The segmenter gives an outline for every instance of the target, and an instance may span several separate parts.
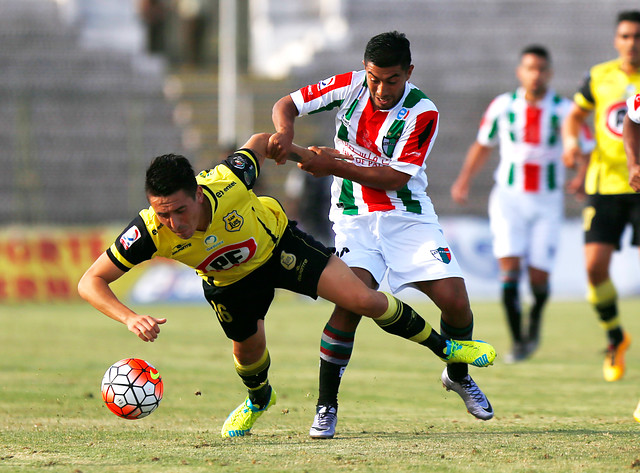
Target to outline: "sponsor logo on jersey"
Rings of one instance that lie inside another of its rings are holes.
[[[238,231],[242,228],[244,221],[243,217],[238,214],[236,210],[234,210],[222,218],[225,223],[225,229],[230,232],[234,232]]]
[[[612,105],[608,108],[605,114],[606,125],[606,129],[617,138],[622,138],[622,133],[623,121],[625,116],[627,112],[626,102],[622,101],[624,102],[619,102]]]
[[[127,250],[142,236],[138,228],[134,225],[125,232],[120,238],[120,242],[124,249]]]
[[[218,240],[217,236],[215,235],[208,235],[204,240],[206,251],[209,251],[216,247],[221,245],[223,242],[223,240]]]
[[[451,259],[451,253],[449,248],[440,247],[434,250],[431,250],[431,254],[438,260],[446,264],[450,263]]]
[[[399,110],[397,115],[396,118],[398,120],[407,120],[405,119],[409,116],[410,110],[404,107]]]
[[[233,166],[239,169],[243,169],[245,168],[247,164],[246,162],[246,158],[238,156],[233,156],[232,162]]]
[[[215,192],[215,195],[217,198],[221,198],[224,194],[225,193],[236,185],[236,182],[234,181],[229,184],[223,189]]]
[[[323,80],[318,83],[318,90],[320,91],[327,87],[328,87],[334,84],[335,82],[335,76],[328,79]]]
[[[227,270],[244,263],[248,261],[255,255],[257,247],[256,241],[252,238],[241,242],[226,246],[220,249],[207,257],[203,262],[198,265],[196,269],[206,273],[212,271],[222,271]]]
[[[280,260],[281,264],[285,269],[290,270],[294,269],[296,262],[296,256],[292,254],[282,251],[281,253]]]
[[[192,246],[192,244],[190,243],[184,243],[186,244],[181,243],[172,248],[172,256],[178,253],[183,250],[188,248]]]

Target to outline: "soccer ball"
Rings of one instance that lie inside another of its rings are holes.
[[[138,419],[148,416],[157,408],[163,396],[163,383],[159,373],[153,366],[141,359],[127,358],[117,362],[107,369],[102,380],[101,390],[103,399],[107,407],[117,416],[128,419]]]

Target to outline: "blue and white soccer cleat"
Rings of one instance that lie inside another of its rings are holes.
[[[479,419],[488,420],[494,416],[494,412],[490,402],[474,381],[468,374],[461,381],[454,381],[449,378],[446,366],[441,376],[441,380],[444,387],[449,391],[453,390],[462,398],[469,413]]]

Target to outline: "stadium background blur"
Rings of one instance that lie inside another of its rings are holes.
[[[245,2],[213,0],[0,0],[0,301],[74,299],[77,278],[139,209],[147,205],[143,190],[143,172],[152,157],[172,151],[187,155],[198,169],[211,167],[255,131],[271,131],[271,105],[283,94],[336,73],[360,68],[365,43],[373,34],[396,29],[406,33],[411,42],[415,68],[412,79],[435,102],[441,113],[440,132],[428,163],[429,192],[464,269],[480,282],[474,292],[492,294],[495,270],[486,223],[486,210],[493,166],[489,166],[476,180],[473,201],[466,207],[454,206],[448,190],[460,167],[485,107],[494,96],[516,86],[514,71],[521,47],[534,42],[550,48],[555,72],[552,87],[570,98],[591,65],[614,57],[613,36],[617,12],[638,7],[637,1],[531,0],[412,0],[393,2],[376,0],[253,0]],[[568,197],[565,254],[557,264],[567,273],[556,286],[574,296],[583,290],[578,204]],[[219,57],[234,46],[237,74],[234,113],[219,113]],[[333,115],[297,124],[296,143],[332,145]],[[283,185],[290,166],[265,166],[260,192],[273,195],[288,205]],[[164,7],[164,43],[149,47],[144,10],[151,3]],[[221,8],[233,4],[236,10],[235,41],[221,35],[230,25],[219,22]],[[621,257],[620,271],[637,275],[637,251]],[[236,139],[219,140],[219,126],[229,119]],[[622,295],[640,292],[632,276],[628,286],[621,286]]]

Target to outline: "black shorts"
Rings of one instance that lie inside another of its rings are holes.
[[[586,243],[608,243],[614,245],[618,251],[621,245],[621,238],[627,224],[630,224],[633,230],[631,244],[638,247],[640,243],[640,194],[623,194],[609,195],[595,194],[587,196],[587,205],[583,210],[583,220]]]
[[[257,320],[264,319],[274,297],[276,288],[283,288],[299,294],[303,294],[316,299],[319,278],[327,264],[332,252],[312,237],[298,229],[295,222],[290,221],[273,253],[272,257],[263,265],[237,282],[227,286],[218,287],[203,280],[204,295],[216,313],[218,318],[227,337],[235,341],[243,341],[257,332]]]

